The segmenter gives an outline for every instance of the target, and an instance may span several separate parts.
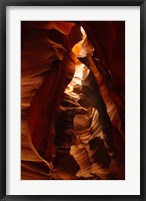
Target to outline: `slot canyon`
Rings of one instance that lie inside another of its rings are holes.
[[[21,21],[21,180],[125,180],[125,21]]]

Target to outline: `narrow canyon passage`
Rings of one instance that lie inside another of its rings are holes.
[[[124,90],[125,86],[124,79],[124,36],[124,29],[125,25],[121,22],[49,22],[22,22],[22,26],[21,30],[22,34],[22,67],[22,78],[21,87],[22,91],[21,112],[22,131],[21,146],[22,153],[21,158],[21,173],[22,179],[69,180],[93,180],[112,180],[125,179],[125,142],[124,125],[125,121],[124,116],[125,111],[124,104]]]

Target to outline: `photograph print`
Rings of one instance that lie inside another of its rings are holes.
[[[125,21],[21,21],[21,180],[125,180],[125,98]]]

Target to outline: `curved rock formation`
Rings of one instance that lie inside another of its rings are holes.
[[[21,24],[21,115],[21,163],[22,166],[21,179],[120,179],[124,179],[125,167],[124,161],[125,157],[124,140],[125,142],[124,129],[124,81],[125,57],[124,46],[124,22],[48,22],[50,21],[40,22],[22,21]],[[81,34],[81,26],[85,29],[87,36]],[[81,98],[81,92],[84,93],[84,98]],[[89,78],[92,73],[92,80]]]

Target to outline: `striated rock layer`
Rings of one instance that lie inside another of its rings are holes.
[[[50,21],[40,22],[22,21],[21,26],[21,131],[21,179],[25,179],[29,180],[34,179],[46,180],[51,179],[125,179],[125,156],[124,113],[124,91],[125,85],[124,81],[125,57],[124,46],[125,42],[124,28],[125,30],[124,22],[48,22]],[[87,35],[81,33],[81,25],[85,30]]]

